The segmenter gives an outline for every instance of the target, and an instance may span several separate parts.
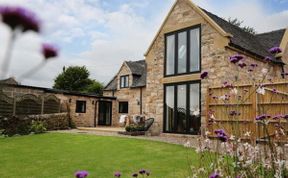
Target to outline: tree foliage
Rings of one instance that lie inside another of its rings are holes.
[[[92,80],[92,82],[85,90],[85,92],[89,93],[93,93],[102,94],[103,87],[104,89],[103,83],[101,83],[95,80]]]
[[[232,19],[233,18],[229,17],[228,20],[229,23],[233,25],[237,26],[246,32],[247,32],[254,35],[256,34],[256,30],[252,27],[248,26],[242,26],[242,25],[244,21],[242,21],[236,18]]]
[[[87,92],[92,93],[96,93],[100,94],[103,87],[102,83],[96,81],[89,78],[90,74],[89,70],[84,66],[71,66],[67,68],[63,67],[63,71],[55,78],[53,88],[55,89],[59,89],[71,91]]]

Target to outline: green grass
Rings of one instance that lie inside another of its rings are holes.
[[[119,171],[123,173],[123,178],[130,177],[132,173],[142,168],[151,170],[153,178],[184,178],[188,171],[188,163],[187,156],[189,156],[189,162],[196,163],[198,158],[194,150],[190,149],[189,150],[180,145],[175,145],[158,142],[144,140],[112,137],[106,137],[90,135],[48,133],[46,134],[23,136],[8,138],[0,138],[0,178],[72,178],[75,171],[80,170],[87,170],[90,174],[89,178],[113,178],[114,171]]]

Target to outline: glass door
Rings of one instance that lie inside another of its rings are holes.
[[[98,121],[98,125],[109,126],[111,126],[112,112],[112,102],[104,101],[100,101],[99,104],[99,110]]]

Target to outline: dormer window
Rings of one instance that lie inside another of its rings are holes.
[[[120,88],[128,88],[129,86],[129,75],[124,75],[126,76],[121,76],[120,79]]]

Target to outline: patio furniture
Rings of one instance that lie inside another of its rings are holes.
[[[145,134],[153,124],[154,122],[154,118],[150,118],[146,120],[145,119],[144,124],[140,124],[138,125],[132,124],[128,126],[125,127],[126,131],[122,132],[118,132],[119,134],[126,135],[134,136],[145,135]]]

